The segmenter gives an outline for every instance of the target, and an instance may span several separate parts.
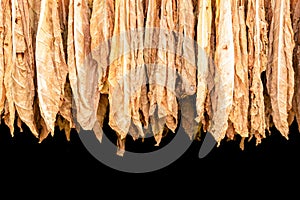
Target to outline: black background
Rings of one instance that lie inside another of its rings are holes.
[[[140,174],[126,173],[115,170],[101,163],[88,152],[75,131],[71,132],[71,141],[67,141],[63,132],[57,130],[53,137],[50,135],[41,143],[29,132],[28,128],[24,126],[24,132],[19,132],[17,128],[14,137],[11,136],[8,127],[1,123],[0,146],[1,174],[0,178],[2,191],[4,185],[16,191],[20,188],[28,187],[30,192],[44,191],[46,195],[48,191],[63,191],[73,194],[82,190],[82,187],[87,186],[89,191],[93,187],[93,191],[102,195],[108,190],[111,195],[115,195],[113,191],[122,195],[126,195],[119,190],[126,188],[127,193],[134,194],[137,191],[148,191],[143,194],[155,193],[159,191],[165,191],[169,187],[168,193],[183,191],[200,195],[212,188],[216,191],[220,189],[225,189],[225,193],[231,194],[240,189],[248,195],[260,191],[281,192],[283,187],[287,188],[287,193],[291,193],[290,185],[299,186],[300,179],[297,178],[300,173],[300,136],[296,122],[291,127],[288,141],[276,129],[272,129],[272,133],[265,138],[260,145],[255,146],[255,141],[245,142],[245,151],[240,150],[238,141],[223,141],[219,147],[215,147],[205,158],[199,159],[198,154],[202,142],[194,141],[188,150],[178,160],[166,167],[157,171]],[[132,142],[129,138],[126,144],[128,149],[135,151],[144,148],[153,148],[151,138],[150,141],[143,144],[139,141]],[[174,136],[167,136],[163,139],[162,146],[168,143]],[[108,137],[114,138],[113,134],[109,129],[106,133],[112,135]],[[271,190],[265,188],[271,186]],[[178,190],[174,188],[182,188]]]

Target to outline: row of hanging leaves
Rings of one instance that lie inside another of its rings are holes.
[[[98,139],[102,141],[104,118],[108,117],[110,126],[118,136],[119,155],[124,154],[126,137],[129,133],[134,139],[143,138],[151,132],[159,146],[165,132],[175,132],[181,122],[185,131],[191,139],[207,132],[211,133],[219,145],[224,138],[231,140],[241,138],[240,146],[244,149],[244,141],[254,138],[259,145],[273,126],[288,140],[290,126],[295,120],[300,124],[300,0],[279,1],[275,0],[188,0],[184,1],[172,0],[0,0],[0,103],[1,117],[14,136],[15,124],[22,130],[23,125],[28,126],[33,135],[41,142],[50,135],[54,135],[56,126],[65,131],[68,141],[72,129],[93,130]],[[121,34],[132,31],[136,34]],[[132,51],[124,53],[126,47]]]

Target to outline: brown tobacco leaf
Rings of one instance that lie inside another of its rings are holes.
[[[111,52],[110,56],[117,60],[112,62],[109,68],[109,74],[108,78],[109,86],[109,105],[110,103],[109,123],[112,129],[116,131],[120,138],[120,141],[124,139],[128,133],[131,122],[130,101],[130,90],[128,85],[130,77],[128,76],[123,77],[127,70],[130,69],[130,65],[131,53],[123,55],[124,48],[128,48],[129,44],[129,36],[125,33],[128,31],[129,27],[128,21],[124,20],[129,17],[128,9],[129,1],[127,7],[125,1],[115,0],[115,19],[113,35],[116,37],[112,42]],[[120,94],[123,95],[116,96]],[[119,52],[121,52],[119,56]],[[124,35],[121,34],[124,33]]]
[[[219,146],[222,139],[226,136],[226,132],[228,127],[228,123],[229,115],[232,109],[233,100],[234,82],[234,64],[235,56],[234,52],[233,29],[232,21],[231,0],[216,0],[216,41],[215,64],[215,75],[214,80],[215,86],[214,90],[211,95],[212,109],[212,120],[209,132],[213,135]]]
[[[208,69],[202,68],[204,69],[203,74],[205,74],[205,79],[204,79],[207,85],[207,94],[204,95],[204,97],[200,95],[201,98],[207,97],[204,100],[204,107],[203,120],[199,122],[201,123],[199,128],[203,130],[203,132],[207,132],[211,126],[213,113],[212,101],[211,96],[214,95],[215,79],[214,81],[215,73],[215,64],[214,60],[216,51],[216,33],[217,29],[216,24],[215,22],[217,17],[216,14],[216,1],[210,1],[210,3],[206,7],[208,14],[209,18],[211,17],[210,21],[210,25],[211,27],[207,29],[210,31],[209,40],[209,44],[205,45],[204,51],[199,53],[199,47],[198,49],[198,68],[204,64],[205,67],[206,63],[206,60],[205,62],[201,62],[202,59],[203,61],[203,57],[207,58],[208,65]],[[197,85],[197,90],[201,92],[201,89],[199,89],[200,85]],[[199,105],[197,102],[196,104],[196,108],[197,110]],[[201,78],[201,83],[202,81],[203,83],[203,78]],[[203,99],[200,100],[203,102]],[[203,86],[200,87],[203,88]],[[197,34],[198,36],[198,31]],[[205,52],[210,52],[208,53]],[[197,71],[200,72],[202,71]],[[197,120],[198,116],[196,119]]]
[[[99,92],[104,93],[108,93],[107,89],[108,87],[107,78],[108,80],[108,73],[110,62],[109,58],[110,54],[111,41],[113,33],[114,23],[114,4],[115,4],[114,0],[109,0],[105,1],[99,0],[93,0],[93,6],[91,16],[90,24],[91,42],[91,51],[93,59],[97,62],[98,66],[98,75],[99,73],[98,82],[98,88]],[[106,104],[102,105],[103,102],[107,102],[100,99],[105,96],[99,95],[100,101],[98,107],[97,117],[100,127],[98,127],[98,139],[102,141],[102,133],[103,119],[106,113]]]
[[[295,93],[293,101],[293,110],[295,114],[299,129],[300,131],[300,89],[299,91],[300,83],[300,0],[293,0],[291,4],[292,12],[292,16],[293,28],[295,35],[294,34],[295,43],[295,47],[293,57],[293,61],[295,73]]]
[[[159,41],[159,47],[157,54],[157,63],[156,67],[152,73],[153,78],[155,86],[155,94],[150,94],[156,96],[156,101],[157,107],[150,107],[150,116],[155,118],[151,120],[157,124],[150,125],[157,128],[154,133],[157,144],[156,145],[160,143],[162,136],[164,124],[174,133],[177,127],[178,121],[178,106],[175,91],[177,75],[176,74],[176,57],[175,53],[176,49],[176,39],[172,31],[177,31],[177,22],[178,18],[176,4],[175,0],[161,0],[160,21],[159,28],[160,26]],[[157,109],[157,115],[154,115],[156,111],[154,110]]]
[[[156,68],[158,67],[157,58],[158,47],[160,30],[159,28],[160,24],[159,14],[161,2],[160,0],[147,0],[146,5],[146,13],[145,32],[144,47],[145,45],[144,54],[144,60],[147,70],[148,79],[149,85],[149,91],[147,97],[143,97],[144,101],[143,102],[145,106],[148,110],[148,114],[146,120],[149,120],[153,134],[156,138],[156,142],[159,143],[162,136],[163,128],[165,124],[164,120],[159,120],[159,118],[156,111],[157,107],[157,88],[160,86],[156,84]],[[144,102],[147,100],[148,103]],[[160,122],[162,122],[160,126]]]
[[[66,136],[67,140],[70,140],[70,135],[71,129],[76,127],[75,124],[72,109],[73,102],[72,101],[72,92],[70,83],[69,76],[67,75],[65,83],[64,88],[60,101],[59,112],[60,118],[63,117],[62,121],[64,126],[59,128],[64,129]],[[58,2],[60,27],[62,33],[63,45],[63,49],[65,53],[65,59],[67,63],[67,57],[68,27],[68,22],[69,4],[69,0],[62,0]]]
[[[129,6],[135,8],[135,11],[131,10],[130,15],[130,31],[134,30],[136,31],[131,37],[130,46],[131,52],[133,52],[131,60],[131,67],[130,72],[126,72],[126,74],[130,75],[131,81],[131,101],[130,99],[131,108],[132,124],[130,128],[132,129],[136,129],[137,133],[133,135],[130,131],[130,134],[135,138],[141,137],[144,138],[145,134],[143,128],[142,120],[140,111],[145,112],[145,116],[147,116],[149,112],[142,107],[145,102],[142,102],[142,98],[146,98],[146,93],[145,89],[146,81],[146,71],[144,63],[144,58],[143,54],[144,42],[143,44],[144,36],[143,29],[145,24],[144,20],[145,16],[144,9],[144,0],[132,0]]]
[[[99,71],[96,61],[92,58],[91,47],[90,22],[91,11],[87,1],[79,0],[70,0],[69,3],[68,35],[67,49],[68,55],[69,78],[71,86],[74,103],[73,108],[73,115],[77,122],[76,127],[77,131],[81,128],[85,130],[94,130],[95,135],[100,138],[101,131],[99,129],[100,126],[97,120],[97,110],[100,96],[100,92],[98,87]]]
[[[35,76],[35,67],[33,46],[32,45],[31,30],[28,0],[21,1],[21,0],[18,1],[14,0],[14,15],[15,19],[13,19],[14,23],[13,30],[13,57],[14,67],[12,73],[12,92],[14,104],[18,115],[20,120],[26,124],[30,129],[34,136],[38,138],[39,134],[37,130],[36,125],[34,118],[34,110],[33,106],[35,97],[35,86],[34,82]]]
[[[235,55],[234,63],[235,67],[234,72],[234,84],[233,101],[232,110],[230,114],[229,118],[232,123],[234,129],[234,133],[238,134],[242,137],[248,137],[249,132],[248,127],[248,119],[249,97],[248,69],[248,52],[246,28],[245,11],[245,0],[231,0],[232,10],[233,31],[234,43],[234,57]]]
[[[64,88],[68,71],[68,67],[66,63],[62,37],[60,26],[60,22],[58,10],[58,1],[53,2],[49,0],[42,0],[41,5],[41,12],[44,15],[40,15],[36,41],[36,60],[37,82],[37,88],[41,115],[44,120],[47,127],[47,130],[53,137],[56,118],[59,111],[60,102],[64,92]]]
[[[3,115],[5,124],[9,127],[11,135],[14,136],[14,132],[15,112],[15,108],[13,100],[12,87],[12,78],[11,73],[12,75],[14,65],[13,62],[13,54],[12,25],[11,21],[12,17],[12,6],[11,1],[7,0],[3,0],[3,4],[4,22],[5,31],[4,36],[4,67],[5,71],[4,78],[4,83],[6,94],[5,106],[5,110]]]
[[[144,27],[144,15],[143,0],[131,0],[127,1],[115,0],[115,20],[112,44],[110,58],[112,63],[109,68],[109,74],[108,78],[109,88],[109,123],[112,129],[116,131],[120,140],[125,139],[128,133],[135,139],[139,137],[144,137],[144,131],[142,125],[140,113],[141,103],[141,94],[143,86],[146,84],[146,71],[144,66],[143,49],[143,32],[139,31]]]
[[[278,1],[272,0],[272,10],[273,14],[271,23],[269,39],[269,53],[267,71],[267,89],[270,96],[271,103],[272,109],[272,118],[275,126],[284,137],[288,139],[289,129],[288,118],[288,114],[292,108],[292,101],[294,93],[294,73],[292,59],[294,47],[295,46],[294,39],[294,34],[293,32],[290,14],[290,0],[284,1]]]
[[[4,42],[5,32],[4,15],[5,17],[4,10],[4,1],[2,0],[0,0],[0,114],[2,117],[2,113],[4,110],[5,98],[5,94],[4,77],[5,71],[4,58],[5,60],[4,53]]]
[[[205,124],[204,120],[205,107],[206,99],[208,99],[208,83],[209,70],[210,66],[209,66],[211,58],[210,59],[211,53],[211,45],[212,23],[212,7],[211,0],[205,0],[201,1],[198,1],[198,7],[197,30],[197,39],[196,37],[198,47],[197,62],[197,83],[196,104],[196,108],[197,114],[196,121],[201,124]]]
[[[194,39],[196,34],[195,30],[196,26],[196,16],[194,12],[195,6],[192,0],[187,0],[185,1],[177,1],[178,25],[178,33],[177,31],[178,37],[176,43],[177,47],[176,54],[176,66],[179,77],[178,76],[179,80],[177,80],[176,90],[179,91],[178,96],[182,98],[188,95],[194,95],[196,92],[196,77],[197,79],[196,71],[197,73],[196,66],[196,52],[195,43]]]
[[[263,83],[261,79],[261,75],[266,69],[267,64],[268,48],[268,25],[266,21],[264,5],[264,0],[252,0],[248,2],[247,23],[248,31],[248,35],[249,63],[249,76],[250,108],[249,112],[250,128],[250,139],[254,136],[256,139],[256,144],[261,143],[261,139],[266,137],[265,132],[266,128],[265,109],[264,92],[264,88]]]
[[[185,1],[177,1],[178,13],[178,36],[176,46],[177,44],[176,57],[176,65],[178,76],[176,82],[176,95],[180,98],[179,100],[181,103],[180,107],[182,119],[182,126],[191,139],[194,138],[198,130],[198,126],[195,120],[196,116],[193,99],[192,95],[193,96],[196,92],[197,79],[196,60],[196,48],[194,39],[196,34],[195,30],[196,24],[196,16],[194,12],[195,8],[194,2],[191,0]]]

